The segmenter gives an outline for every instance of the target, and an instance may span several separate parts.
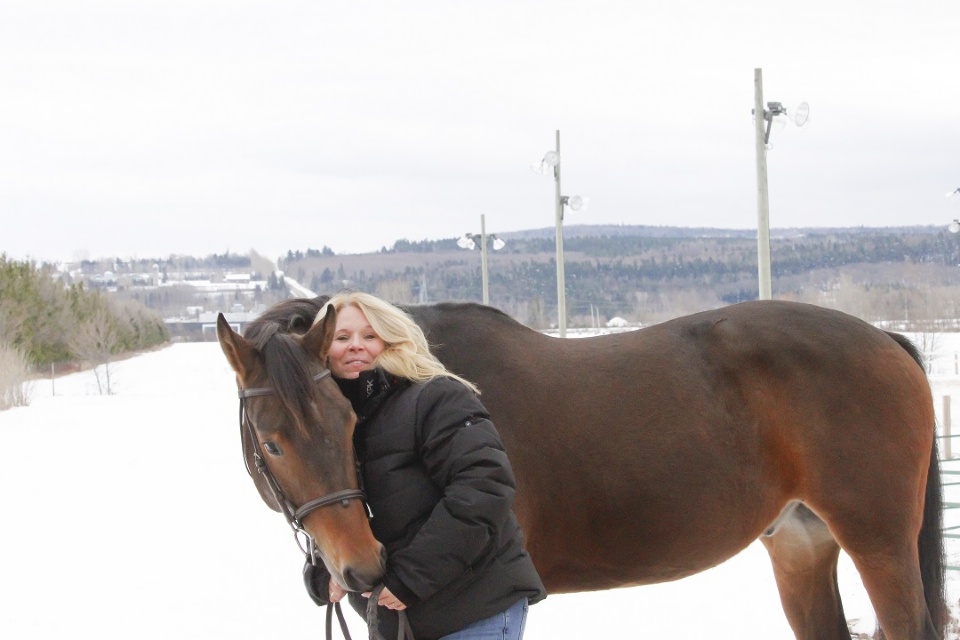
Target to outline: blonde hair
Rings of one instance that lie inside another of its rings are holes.
[[[479,389],[471,382],[451,372],[431,353],[423,331],[408,314],[395,306],[373,295],[361,292],[350,291],[338,293],[331,297],[316,316],[315,323],[325,317],[328,307],[332,307],[339,313],[344,307],[351,306],[357,308],[363,313],[373,330],[386,344],[375,363],[389,373],[416,382],[425,382],[442,375],[460,382],[479,395]]]

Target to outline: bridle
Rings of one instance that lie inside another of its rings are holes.
[[[296,541],[302,551],[315,564],[317,551],[314,540],[302,525],[303,518],[317,509],[340,502],[345,508],[352,499],[360,500],[367,509],[368,516],[373,517],[366,502],[365,493],[361,488],[337,490],[306,502],[296,508],[283,492],[260,452],[259,441],[252,423],[245,409],[245,398],[275,395],[275,390],[271,387],[257,387],[237,390],[240,401],[239,418],[241,429],[246,428],[251,439],[252,454],[257,472],[262,476],[269,487],[285,518],[293,530]],[[313,377],[313,382],[317,383],[331,375],[330,369],[324,369]],[[244,458],[248,473],[253,475],[245,456]],[[362,481],[358,472],[358,481]]]
[[[251,439],[252,453],[256,469],[267,483],[286,520],[293,530],[295,539],[300,549],[311,563],[316,565],[320,554],[314,539],[302,526],[302,520],[313,511],[338,502],[346,507],[353,498],[359,500],[364,504],[369,518],[373,517],[362,487],[362,479],[357,462],[357,478],[362,488],[337,490],[306,502],[299,507],[295,507],[284,494],[260,452],[259,441],[252,423],[245,409],[245,400],[249,398],[275,395],[273,387],[256,387],[237,390],[240,402],[239,419],[241,430],[246,428]],[[326,638],[332,640],[332,617],[335,612],[345,640],[352,640],[339,602],[327,606],[325,626]],[[382,584],[374,588],[367,605],[367,622],[372,638],[379,637],[377,618],[378,614],[377,600],[383,588]],[[400,611],[398,618],[398,640],[415,640],[405,611]],[[313,382],[317,383],[331,375],[330,369],[324,369],[313,377]],[[252,472],[244,455],[244,462],[251,476]]]

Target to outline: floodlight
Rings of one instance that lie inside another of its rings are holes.
[[[796,126],[801,127],[808,123],[810,110],[808,102],[801,102],[793,112],[792,119]]]
[[[531,171],[540,175],[545,176],[551,172],[551,168],[541,161],[537,161],[530,164]]]

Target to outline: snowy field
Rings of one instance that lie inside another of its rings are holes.
[[[234,377],[216,343],[178,344],[113,365],[114,396],[99,396],[91,372],[33,383],[31,406],[0,412],[3,463],[0,467],[0,494],[5,510],[0,538],[0,638],[23,640],[96,636],[108,639],[202,639],[321,638],[324,616],[305,594],[300,579],[302,557],[284,520],[262,503],[241,462]],[[550,597],[530,610],[526,640],[623,637],[689,639],[721,638],[790,640],[793,636],[783,616],[765,549],[757,542],[720,567],[674,583],[606,592]],[[855,631],[869,633],[875,624],[871,608],[850,561],[844,555],[839,573],[847,617],[858,620]],[[938,346],[943,372],[931,376],[939,412],[943,395],[960,393],[960,379],[949,367],[959,346],[944,338]],[[367,637],[361,622],[351,611],[347,614],[356,639]],[[949,599],[956,603],[959,572],[950,571]]]

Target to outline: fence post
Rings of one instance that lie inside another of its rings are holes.
[[[952,455],[951,446],[952,442],[951,433],[951,396],[945,395],[943,398],[943,410],[942,414],[943,420],[944,442],[945,442],[944,459],[952,459]]]

